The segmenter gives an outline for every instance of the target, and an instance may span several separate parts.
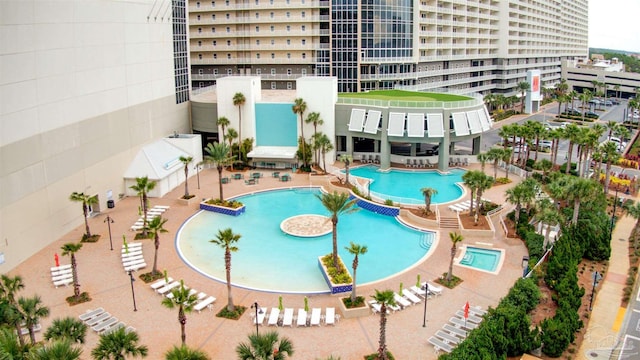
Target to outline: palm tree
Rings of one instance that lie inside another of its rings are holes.
[[[230,122],[228,118],[224,117],[219,117],[217,121],[218,126],[220,126],[222,131],[222,137],[220,137],[220,141],[224,141],[225,138],[226,140],[226,135],[225,131],[226,129],[230,124]]]
[[[218,176],[219,192],[220,196],[219,197],[220,201],[224,201],[223,193],[222,178],[222,174],[224,166],[232,162],[231,151],[230,147],[223,143],[208,143],[205,149],[206,154],[205,157],[205,161],[213,163],[215,165],[218,172]]]
[[[306,152],[305,145],[306,147],[306,140],[304,134],[304,126],[303,117],[307,107],[307,105],[303,98],[296,98],[294,101],[294,105],[292,106],[292,110],[294,114],[299,115],[300,119],[300,123],[302,143],[302,153],[305,154]],[[306,156],[303,156],[304,165],[305,169],[308,165],[306,161]]]
[[[158,251],[160,244],[160,236],[159,238],[160,233],[164,233],[169,232],[162,226],[169,220],[163,218],[160,216],[156,216],[150,221],[148,225],[150,234],[154,239],[154,249],[155,247],[153,265],[151,274],[154,275],[161,274],[157,269],[157,265]]]
[[[0,299],[6,302],[9,306],[7,316],[12,318],[14,327],[17,334],[20,346],[25,346],[24,340],[22,334],[22,323],[23,315],[20,310],[21,310],[16,298],[17,293],[25,287],[22,277],[20,275],[10,276],[3,274],[0,277]]]
[[[321,136],[317,139],[317,143],[319,146],[319,150],[322,156],[322,163],[323,161],[322,168],[323,170],[326,174],[326,154],[334,148],[331,142],[331,141],[327,135],[322,133],[317,133]]]
[[[233,105],[238,107],[238,134],[239,142],[242,142],[242,106],[246,103],[246,99],[243,93],[239,92],[238,92],[234,94],[233,99]]]
[[[435,189],[430,187],[425,187],[420,189],[421,192],[424,198],[425,204],[425,209],[427,214],[431,213],[430,207],[431,203],[431,197],[435,195],[439,192]]]
[[[190,197],[188,187],[188,180],[189,164],[193,161],[193,157],[189,156],[185,157],[186,156],[180,156],[179,159],[183,164],[184,165],[185,183],[185,193],[183,197],[185,199],[189,199]]]
[[[390,306],[395,306],[396,304],[393,290],[388,290],[380,291],[376,289],[375,292],[375,295],[371,297],[380,305],[380,326],[379,324],[380,332],[379,337],[378,360],[388,360],[387,352],[386,339],[387,308]]]
[[[73,343],[84,344],[87,329],[87,325],[83,322],[72,317],[66,317],[61,319],[55,319],[44,334],[44,338],[47,340],[61,340],[66,339]]]
[[[548,244],[550,240],[550,236],[551,228],[559,224],[563,220],[562,216],[555,207],[553,203],[546,197],[537,203],[537,208],[536,216],[537,220],[544,224],[548,225],[547,226],[544,237],[543,249],[546,249]]]
[[[332,237],[333,245],[332,256],[334,268],[340,273],[342,269],[338,265],[338,256],[337,233],[337,227],[339,215],[352,213],[360,210],[356,206],[356,200],[349,200],[349,195],[346,193],[339,193],[335,191],[332,193],[327,193],[317,194],[316,196],[321,202],[324,207],[331,213],[332,229]]]
[[[478,179],[476,183],[477,188],[476,189],[476,204],[474,218],[474,222],[477,226],[478,221],[480,206],[482,198],[483,192],[491,188],[494,182],[493,178],[487,175],[482,172],[479,173],[483,176],[478,175]]]
[[[478,163],[479,161],[481,165],[481,171],[484,172],[486,162],[491,160],[491,156],[486,153],[479,153],[477,156]]]
[[[85,225],[85,232],[84,239],[88,239],[92,237],[90,230],[89,224],[88,223],[88,219],[90,207],[98,202],[97,197],[87,195],[82,192],[73,192],[69,198],[71,201],[78,202],[82,203],[82,207]]]
[[[521,108],[521,113],[524,113],[524,108],[525,94],[526,92],[531,86],[527,81],[518,83],[517,88],[520,92]]]
[[[574,178],[569,184],[566,195],[568,201],[573,201],[574,205],[573,214],[571,223],[577,226],[580,205],[582,201],[586,201],[594,198],[595,194],[597,190],[597,183],[591,180],[582,178]]]
[[[577,142],[580,131],[579,127],[575,124],[568,124],[564,130],[564,137],[568,139],[569,143],[567,159],[567,165],[565,170],[565,174],[569,174],[571,167],[572,161],[573,149],[575,142]]]
[[[278,333],[274,331],[270,331],[263,334],[253,334],[248,336],[249,340],[249,343],[240,343],[236,348],[236,352],[240,360],[267,360],[271,359],[276,360],[284,360],[288,356],[293,355],[294,351],[291,340],[285,337],[279,340],[278,337]]]
[[[353,160],[351,155],[345,154],[341,154],[339,158],[339,161],[343,162],[345,166],[345,184],[349,184],[350,165],[352,161]]]
[[[9,360],[16,359],[24,359],[24,354],[28,352],[30,348],[30,345],[19,342],[15,330],[8,327],[1,326],[0,329],[0,359],[5,359]]]
[[[215,239],[210,240],[209,242],[213,243],[224,249],[225,253],[224,259],[225,259],[226,280],[227,284],[228,298],[227,310],[230,312],[234,312],[235,308],[232,297],[231,288],[231,253],[238,251],[238,247],[232,244],[237,243],[242,235],[233,233],[232,228],[227,228],[223,230],[218,230],[218,233]]]
[[[49,316],[49,308],[43,305],[41,298],[37,294],[32,297],[26,298],[22,297],[18,299],[18,303],[20,307],[23,316],[23,320],[25,325],[29,331],[30,340],[32,345],[35,345],[36,341],[34,327],[39,323],[40,319]]]
[[[34,348],[30,351],[28,359],[33,360],[75,360],[80,359],[80,355],[82,354],[82,349],[74,346],[72,342],[66,338],[62,340],[54,341]]]
[[[311,112],[307,117],[304,122],[308,124],[310,123],[313,125],[314,129],[314,137],[317,137],[318,132],[317,129],[318,126],[323,124],[324,123],[322,119],[320,117],[320,113],[316,112]],[[316,154],[316,160],[319,164],[319,149],[317,149]]]
[[[452,245],[450,252],[450,257],[449,270],[446,278],[447,282],[450,282],[452,278],[453,274],[453,264],[457,249],[457,244],[465,239],[463,237],[462,235],[455,232],[450,232],[449,235]]]
[[[147,236],[147,224],[148,202],[148,193],[154,189],[156,185],[156,181],[150,181],[147,176],[142,177],[137,177],[135,185],[130,186],[130,189],[136,191],[141,200],[141,207],[143,214],[143,223],[142,236],[146,238]]]
[[[74,296],[77,300],[80,296],[80,285],[78,279],[77,269],[77,265],[75,253],[79,251],[82,247],[82,243],[65,243],[61,248],[63,256],[70,255],[72,270],[73,278]]]
[[[611,170],[611,166],[619,160],[620,156],[619,150],[617,144],[613,142],[607,142],[600,146],[602,155],[606,162],[605,175],[604,187],[604,191],[605,195],[608,194],[610,177]]]
[[[483,172],[476,170],[467,171],[462,177],[464,183],[470,190],[470,210],[469,215],[472,216],[474,212],[474,201],[476,193],[479,183],[485,176]]]
[[[233,128],[228,128],[227,133],[226,137],[225,135],[225,140],[228,141],[229,145],[229,149],[230,154],[229,156],[233,158],[233,143],[236,138],[238,138],[238,132]],[[233,171],[233,162],[231,162],[231,168]],[[239,144],[238,147],[239,149]]]
[[[359,261],[358,259],[359,255],[363,255],[367,253],[368,249],[367,245],[361,245],[350,242],[350,246],[345,248],[350,254],[354,255],[354,259],[352,263],[353,275],[353,283],[351,295],[351,302],[355,304],[356,298],[356,272],[358,265]]]
[[[204,352],[200,350],[193,349],[185,345],[179,347],[174,345],[174,347],[170,350],[165,353],[165,360],[210,360],[209,356]]]
[[[182,279],[180,282],[180,286],[171,290],[172,297],[165,297],[162,301],[162,305],[170,309],[177,307],[178,309],[178,322],[180,323],[181,331],[181,336],[182,346],[185,346],[186,340],[186,321],[187,323],[186,313],[190,313],[193,309],[194,306],[198,301],[197,295],[191,294],[190,289],[185,287]]]
[[[504,149],[498,148],[492,148],[487,151],[486,156],[487,154],[487,160],[492,161],[493,161],[494,173],[493,177],[497,180],[497,173],[499,161],[503,160]]]
[[[535,149],[534,163],[538,160],[538,151],[540,144],[540,139],[544,137],[546,131],[543,124],[537,121],[528,120],[525,124],[531,131],[531,135],[532,135],[534,139]]]
[[[512,156],[513,150],[511,149],[503,149],[502,154],[502,161],[505,162],[505,178],[508,179],[509,170],[510,162]]]
[[[553,164],[550,160],[546,159],[541,159],[541,160],[535,163],[534,165],[534,169],[540,170],[543,172],[543,176],[547,177],[548,172],[553,168]]]
[[[90,353],[95,360],[123,360],[129,357],[146,357],[148,353],[148,348],[144,345],[138,345],[139,339],[137,332],[133,331],[128,331],[124,328],[120,328],[116,330],[100,336],[99,344]]]

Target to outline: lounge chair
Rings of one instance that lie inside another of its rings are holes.
[[[438,330],[435,335],[437,337],[441,339],[446,343],[451,344],[459,344],[462,340],[459,338],[455,336],[445,332],[441,330]]]
[[[435,348],[436,352],[443,351],[447,353],[450,353],[453,349],[450,345],[444,342],[436,337],[433,336],[428,339],[428,342],[432,344]]]
[[[335,313],[335,308],[333,307],[328,307],[326,308],[325,319],[325,324],[328,325],[335,325],[335,322],[337,317]]]
[[[435,166],[435,164],[430,162],[430,160],[428,159],[426,159],[426,163],[429,168],[431,168]]]
[[[469,313],[467,318],[466,320],[473,323],[478,324],[481,322],[482,322],[482,318],[475,315]],[[456,313],[457,316],[464,320],[464,311],[462,310],[458,310]]]
[[[124,268],[125,272],[134,271],[136,271],[144,268],[147,266],[146,262],[140,262],[142,263],[137,263],[126,267]]]
[[[150,209],[152,211],[161,212],[161,213],[165,212],[169,207],[168,206],[164,207],[160,206],[155,206]]]
[[[101,322],[102,322],[111,317],[111,314],[107,312],[103,312],[97,316],[91,318],[87,320],[85,320],[85,323],[89,326],[93,326]]]
[[[479,316],[483,316],[487,314],[487,311],[480,308],[481,307],[475,306],[470,306],[469,309],[469,313],[472,314]],[[463,308],[464,310],[464,305]]]
[[[140,256],[141,257],[136,257],[133,259],[129,261],[127,260],[128,261],[123,260],[123,266],[126,268],[141,264],[145,262],[144,258]]]
[[[463,161],[463,165],[465,166],[469,166],[469,163],[468,158],[464,158]]]
[[[144,258],[142,254],[140,253],[141,254],[136,254],[131,256],[127,256],[122,258],[123,263],[124,267],[126,263],[130,263],[138,261],[139,262],[140,260],[144,261]]]
[[[253,324],[262,325],[266,316],[266,309],[262,308],[260,308],[257,313],[257,317],[254,317],[253,322]]]
[[[449,205],[448,208],[449,209],[452,211],[457,212],[461,212],[467,210],[469,210],[462,207],[457,204],[451,204],[453,205]]]
[[[443,288],[439,286],[433,285],[432,283],[428,283],[428,289],[429,293],[430,293],[437,296],[442,295]],[[425,282],[421,284],[424,287],[427,283]]]
[[[170,291],[174,288],[180,286],[180,281],[174,281],[167,284],[157,289],[156,288],[156,292],[162,295],[169,292]]]
[[[312,308],[311,316],[310,321],[310,326],[320,326],[321,324],[321,308]]]
[[[293,308],[285,308],[284,310],[284,314],[283,318],[282,323],[283,326],[287,326],[292,327],[293,320],[294,310]]]
[[[413,159],[413,167],[418,168],[419,166],[418,161],[417,159]]]
[[[298,311],[297,320],[297,325],[298,327],[303,326],[307,327],[307,313],[304,309],[300,308]]]
[[[408,289],[404,288],[406,289],[403,289],[402,294],[404,297],[413,303],[416,304],[420,303],[422,300]]]
[[[80,315],[79,314],[79,319],[83,321],[85,321],[104,313],[105,310],[101,307],[98,308],[94,310],[89,310],[86,312]]]
[[[203,300],[202,300],[195,305],[193,309],[199,312],[201,312],[206,306],[210,311],[212,308],[213,304],[216,300],[216,298],[212,296],[210,296]]]
[[[411,159],[407,158],[405,164],[406,167],[412,167],[411,164]]]
[[[450,323],[457,327],[462,328],[469,330],[473,330],[474,329],[479,325],[472,322],[464,320],[454,316],[449,319]]]
[[[412,305],[413,305],[410,301],[405,298],[394,292],[394,299],[397,304],[400,305],[403,309]]]
[[[278,322],[280,314],[280,312],[279,308],[272,308],[271,312],[269,315],[269,317],[267,323],[268,326],[278,326]]]
[[[123,328],[127,325],[123,322],[119,322],[117,323],[112,325],[104,329],[100,332],[100,335],[105,335],[117,330],[121,328]]]
[[[159,205],[155,205],[154,208],[158,208],[168,210],[170,207],[171,206]]]
[[[421,288],[416,286],[417,285],[414,285],[410,287],[410,290],[414,292],[415,294],[424,298],[428,296],[426,291]]]
[[[54,283],[63,280],[73,278],[73,274],[71,272],[69,273],[65,273],[60,275],[52,276],[52,280]]]
[[[250,178],[250,179],[245,180],[245,185],[256,185],[258,182],[258,180],[254,178]]]
[[[63,270],[70,269],[72,268],[71,264],[64,264],[66,265],[62,265],[55,267],[51,267],[51,272],[61,271]]]
[[[155,282],[149,286],[154,290],[156,290],[168,284],[169,283],[173,282],[173,278],[169,277],[166,279],[164,278]]]
[[[133,249],[129,249],[129,252],[124,252],[124,250],[121,254],[121,256],[123,259],[128,257],[142,254],[142,248],[135,248]]]
[[[230,181],[228,177],[224,177],[222,178],[221,179],[221,183],[224,184],[228,184]]]
[[[105,329],[116,324],[118,321],[118,319],[114,317],[110,317],[104,321],[93,326],[92,329],[97,332],[100,332]]]
[[[372,311],[372,314],[375,314],[380,313],[381,309],[381,305],[374,300],[370,300],[369,303],[370,307]]]
[[[467,331],[451,325],[449,324],[444,324],[443,327],[444,330],[448,331],[448,332],[457,336],[461,338],[462,339],[466,338],[467,334]]]
[[[374,162],[374,163],[379,164],[380,162],[380,155],[375,155]]]
[[[66,286],[67,286],[72,283],[73,283],[73,278],[71,277],[69,278],[68,278],[56,281],[53,283],[56,288],[63,285]]]

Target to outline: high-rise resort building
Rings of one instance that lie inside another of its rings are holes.
[[[147,146],[154,146],[153,154],[173,157],[186,152],[188,138],[169,139],[169,135],[191,132],[188,113],[189,100],[187,22],[186,0],[71,0],[59,1],[15,0],[0,2],[0,169],[0,272],[4,273],[82,223],[82,204],[68,200],[73,192],[83,193],[96,199],[89,212],[98,212],[116,204],[120,197],[130,193],[131,177],[138,176],[131,164]],[[175,179],[179,184],[183,166],[175,161],[145,172],[151,179],[159,172],[176,172]]]
[[[383,89],[429,90],[444,89],[453,93],[499,93],[508,96],[518,94],[517,83],[525,82],[527,70],[536,69],[541,71],[542,86],[552,86],[560,81],[562,60],[587,57],[588,0],[555,1],[551,0],[396,0],[392,1],[346,0],[189,0],[189,34],[193,89],[214,85],[219,78],[232,75],[259,75],[262,89],[295,89],[295,79],[305,76],[334,76],[338,78],[338,92],[358,92]]]

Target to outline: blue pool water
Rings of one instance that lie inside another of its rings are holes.
[[[246,205],[246,213],[235,217],[203,211],[193,216],[183,224],[176,237],[176,247],[181,257],[192,267],[206,276],[225,282],[224,251],[208,240],[214,239],[219,229],[229,228],[242,236],[237,245],[239,251],[232,253],[231,278],[233,284],[243,287],[276,292],[305,293],[328,292],[328,288],[317,265],[317,258],[332,252],[332,234],[311,238],[304,238],[285,235],[280,228],[280,223],[291,216],[309,214],[330,215],[315,196],[320,190],[306,188],[263,192],[236,198]],[[427,254],[435,234],[417,231],[404,226],[392,217],[377,214],[364,210],[340,216],[338,224],[338,248],[340,256],[351,271],[353,256],[344,249],[351,241],[368,247],[368,252],[360,256],[357,272],[357,283],[362,284],[383,279],[405,270],[420,261]]]
[[[467,246],[464,256],[460,263],[462,265],[486,271],[491,272],[495,272],[498,267],[503,252],[499,250],[478,248]]]
[[[432,197],[432,204],[436,204],[450,202],[460,198],[463,194],[462,188],[455,183],[463,183],[462,176],[466,171],[459,169],[451,169],[449,173],[445,174],[435,171],[407,171],[394,169],[387,172],[381,172],[377,166],[368,165],[351,169],[350,175],[371,179],[370,190],[372,195],[384,199],[390,199],[396,202],[406,204],[424,204],[424,198],[420,189],[426,187],[430,187],[436,189],[438,193]]]

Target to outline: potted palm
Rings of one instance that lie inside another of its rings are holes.
[[[369,309],[363,296],[357,296],[356,291],[356,271],[359,264],[359,255],[364,255],[368,250],[367,246],[356,244],[350,241],[350,246],[344,248],[355,257],[354,258],[352,263],[353,275],[352,288],[350,297],[341,298],[340,305],[345,318],[351,318],[365,316],[369,315]]]

